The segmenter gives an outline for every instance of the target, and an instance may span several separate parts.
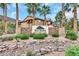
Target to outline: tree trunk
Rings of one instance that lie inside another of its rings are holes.
[[[73,30],[77,33],[77,4],[74,4],[74,12],[73,10],[74,16],[74,26]]]
[[[46,22],[46,14],[44,14],[45,25],[47,25]]]
[[[33,25],[35,25],[35,9],[36,8],[32,7],[32,15],[34,19],[33,20]]]
[[[5,8],[3,8],[3,20],[2,21],[3,31],[5,34],[4,30],[5,32]]]
[[[62,16],[61,27],[64,27],[65,23],[65,14],[64,3],[62,3]]]
[[[16,3],[16,34],[19,34],[18,30],[19,28],[18,21],[19,23],[19,16],[18,11],[19,13],[18,7],[18,3]]]
[[[65,37],[65,29],[64,24],[65,26],[64,22],[65,24],[65,12],[64,7],[64,3],[62,3],[62,17],[61,24],[61,28],[59,28],[59,35],[63,37]]]
[[[3,4],[5,5],[4,10],[4,34],[7,34],[7,3]]]

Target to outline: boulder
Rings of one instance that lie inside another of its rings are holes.
[[[41,48],[40,51],[41,55],[44,55],[48,53],[47,49]]]
[[[58,48],[58,52],[60,52],[64,51],[64,47],[63,46],[59,46]]]

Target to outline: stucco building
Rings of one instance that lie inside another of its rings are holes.
[[[50,20],[46,20],[38,18],[35,18],[31,16],[27,16],[23,21],[19,22],[19,30],[17,30],[21,33],[27,33],[31,34],[29,33],[40,32],[44,32],[48,34],[51,34],[52,33],[54,29],[53,30],[54,26],[53,28],[53,22]]]

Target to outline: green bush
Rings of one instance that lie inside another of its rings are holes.
[[[33,35],[38,34],[40,33],[32,33],[31,35],[30,33],[30,37],[33,37]],[[45,33],[41,33],[42,34],[46,37],[49,36]]]
[[[29,39],[29,35],[27,34],[17,34],[15,37],[17,40],[18,38],[24,40],[25,39]]]
[[[42,34],[46,37],[49,36],[45,33]]]
[[[68,24],[65,25],[65,30],[72,30],[72,27],[68,26],[70,25]]]
[[[71,40],[76,40],[77,39],[77,35],[74,31],[70,30],[68,30],[66,34],[66,38],[70,39]]]
[[[36,33],[32,33],[31,35],[30,33],[30,37],[34,37],[32,36]]]
[[[59,33],[58,32],[54,32],[52,35],[52,37],[59,37]]]
[[[79,45],[73,45],[75,46],[70,46],[66,48],[65,52],[65,56],[79,56]]]
[[[33,39],[44,39],[45,37],[45,35],[41,33],[37,33],[33,35]]]

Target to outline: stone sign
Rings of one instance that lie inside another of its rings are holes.
[[[37,32],[46,33],[48,34],[48,26],[41,26],[37,25],[39,26],[32,26],[32,33],[36,33],[34,32],[39,33]]]

